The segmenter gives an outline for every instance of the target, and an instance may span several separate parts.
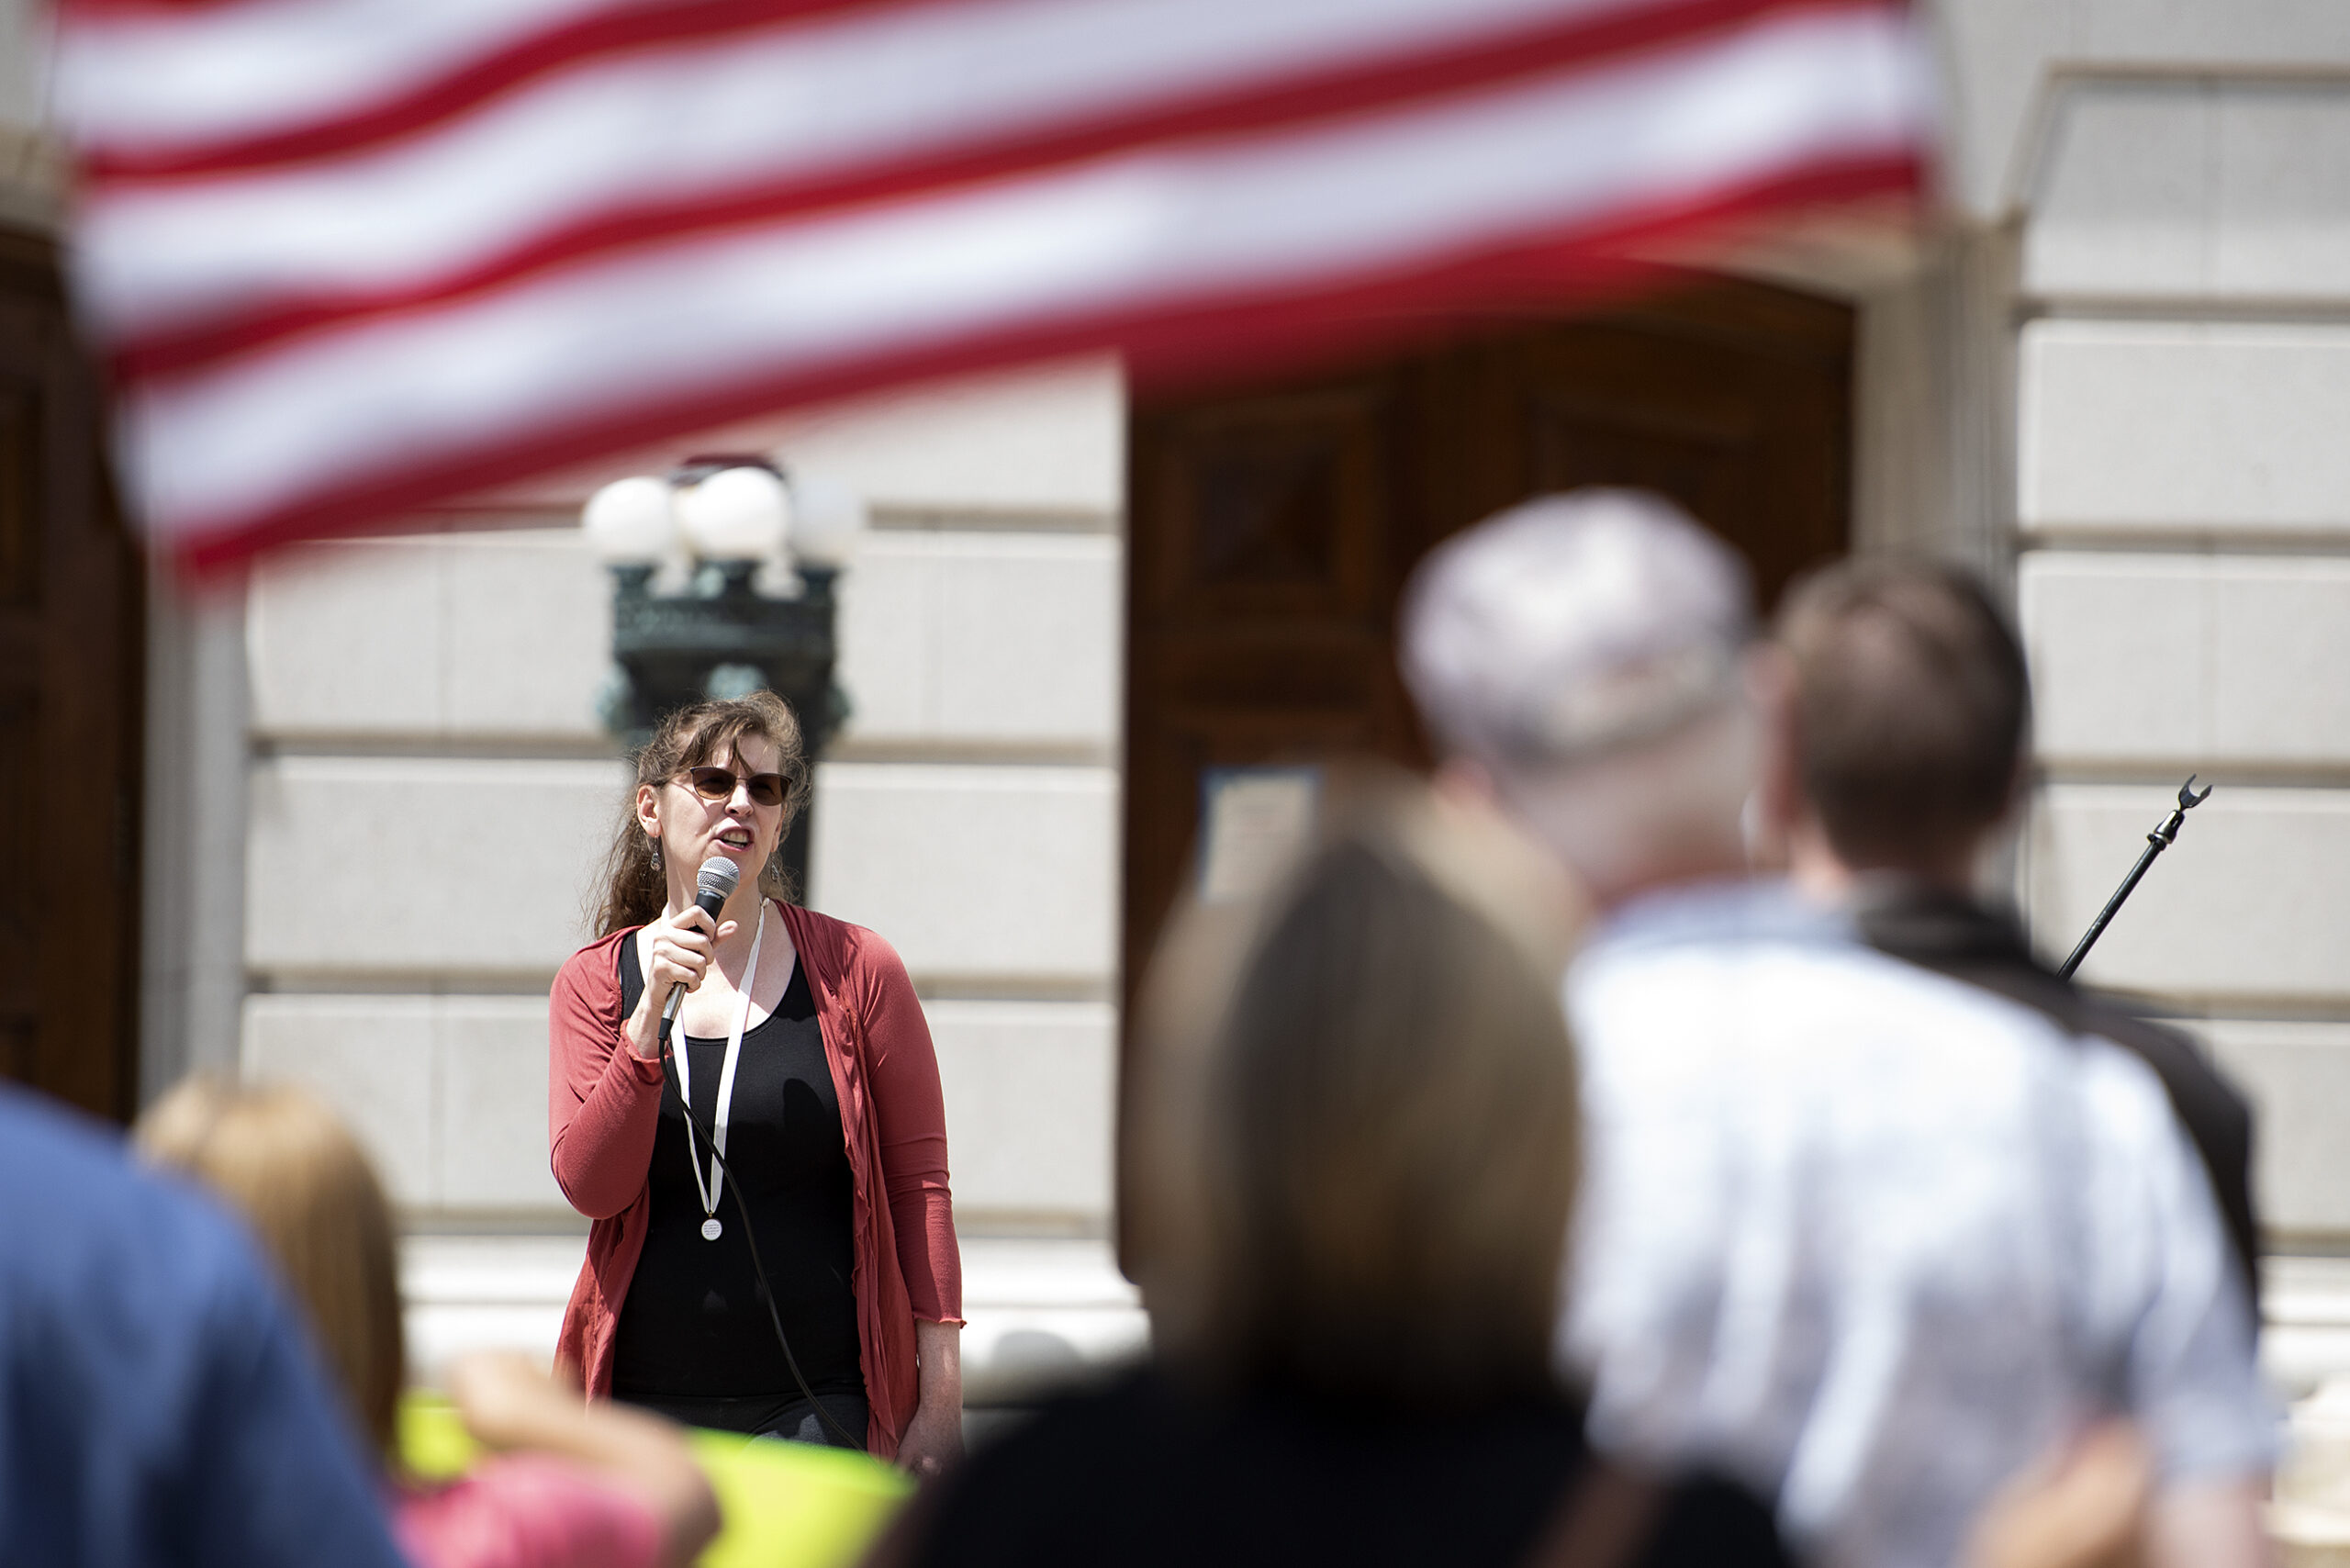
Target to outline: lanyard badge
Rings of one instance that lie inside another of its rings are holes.
[[[712,1129],[713,1152],[705,1179],[690,1110],[689,1052],[681,1037],[674,1053],[681,1101],[688,1112],[685,1120],[690,1166],[705,1215],[699,1233],[706,1241],[715,1242],[724,1230],[716,1212],[724,1177],[722,1160],[726,1148],[732,1101],[741,1049],[746,1028],[764,934],[766,902],[762,897],[758,921],[740,996],[740,1005],[728,1041],[720,1080]]]

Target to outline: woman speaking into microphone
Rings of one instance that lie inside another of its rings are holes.
[[[563,966],[550,996],[552,1170],[568,1200],[593,1221],[587,1259],[565,1313],[556,1356],[577,1369],[590,1396],[615,1396],[696,1426],[862,1447],[917,1473],[933,1472],[960,1454],[960,1280],[939,1079],[927,1025],[899,958],[878,935],[794,905],[777,857],[787,828],[809,790],[799,722],[782,700],[765,692],[674,712],[637,756],[634,790],[610,855],[592,942]],[[717,857],[738,873],[715,917],[696,903],[699,868]],[[681,991],[673,1029],[662,1018],[672,991]]]

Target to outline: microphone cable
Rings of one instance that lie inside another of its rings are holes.
[[[800,1369],[782,1325],[775,1296],[758,1252],[754,1227],[743,1196],[741,1182],[736,1180],[723,1152],[720,1152],[709,1124],[696,1114],[678,1084],[678,1101],[690,1125],[699,1133],[721,1169],[732,1195],[750,1255],[757,1284],[778,1341],[797,1388],[822,1422],[847,1448],[865,1452],[865,1441],[849,1434],[812,1392]],[[669,1054],[665,1051],[662,1069],[665,1080],[675,1084]],[[667,1046],[668,1026],[665,1020],[662,1034],[664,1047]]]

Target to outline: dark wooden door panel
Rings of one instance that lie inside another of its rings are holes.
[[[1152,558],[1136,578],[1149,599],[1136,607],[1155,628],[1174,634],[1191,626],[1216,631],[1258,622],[1281,634],[1295,627],[1362,622],[1378,608],[1372,557],[1383,533],[1391,481],[1384,469],[1393,439],[1394,388],[1380,379],[1171,410],[1147,424],[1147,458],[1133,475],[1136,488],[1153,515],[1172,521],[1148,538]]]
[[[1129,1001],[1166,913],[1191,873],[1203,768],[1371,754],[1420,766],[1427,753],[1394,666],[1394,606],[1413,565],[1441,539],[1533,494],[1597,484],[1643,486],[1671,496],[1742,551],[1766,603],[1801,566],[1841,551],[1846,536],[1852,317],[1845,307],[1763,286],[1716,281],[1578,322],[1513,321],[1379,367],[1236,393],[1139,405],[1132,414],[1125,975]]]
[[[1391,747],[1395,706],[1383,668],[1393,588],[1393,545],[1405,414],[1402,377],[1385,370],[1309,386],[1137,412],[1130,479],[1135,512],[1154,521],[1133,532],[1128,676],[1129,712],[1147,712],[1148,722],[1129,732],[1125,972],[1137,975],[1159,921],[1136,910],[1165,912],[1188,865],[1203,768]]]
[[[40,241],[0,230],[0,1072],[103,1115],[123,1117],[134,1107],[138,908],[136,901],[143,638],[142,575],[105,481],[96,381],[71,331],[51,250]]]
[[[37,599],[40,549],[40,518],[39,386],[26,379],[12,377],[0,384],[0,608],[20,610],[30,607]],[[27,324],[17,312],[0,316],[0,331],[21,330]]]
[[[1847,533],[1852,315],[1844,307],[1761,286],[1719,281],[1577,322],[1517,321],[1376,368],[1243,392],[1138,406],[1129,442],[1130,557],[1124,960],[1128,1011],[1164,918],[1194,869],[1203,775],[1209,769],[1375,755],[1418,767],[1427,756],[1394,664],[1394,608],[1412,566],[1441,539],[1532,495],[1591,485],[1642,486],[1670,495],[1742,552],[1766,604],[1803,566],[1841,551]]]

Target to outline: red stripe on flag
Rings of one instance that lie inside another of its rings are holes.
[[[1349,278],[1326,273],[1280,293],[1253,292],[1013,325],[814,371],[793,371],[655,401],[618,415],[532,431],[502,431],[476,451],[436,453],[399,470],[323,490],[275,508],[231,529],[174,542],[179,561],[198,575],[221,571],[275,543],[380,529],[403,511],[699,431],[899,383],[963,374],[1078,353],[1117,350],[1144,386],[1224,377],[1241,365],[1252,375],[1438,332],[1463,308],[1554,308],[1592,299],[1661,269],[1634,258],[1637,248],[1804,207],[1917,189],[1921,174],[1917,157],[1906,155],[1823,161],[1784,175],[1617,216],[1603,226],[1562,229],[1497,249]]]
[[[404,288],[285,298],[200,325],[127,340],[111,357],[116,379],[125,385],[188,374],[302,336],[361,321],[418,314],[485,294],[568,264],[698,234],[755,227],[903,198],[948,186],[1032,173],[1139,146],[1255,134],[1482,89],[1734,31],[1735,24],[1789,13],[1877,12],[1878,0],[1685,0],[1627,15],[1554,25],[1541,33],[1269,90],[1214,94],[1025,137],[865,169],[792,178],[717,197],[616,207],[578,218],[458,272]]]

